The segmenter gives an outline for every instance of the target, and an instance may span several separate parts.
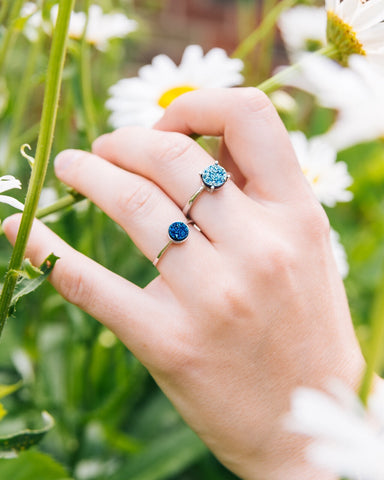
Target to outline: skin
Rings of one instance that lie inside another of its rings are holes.
[[[187,422],[199,435],[221,462],[241,478],[263,480],[327,480],[333,477],[313,469],[304,460],[304,439],[285,431],[281,421],[289,410],[290,394],[299,384],[322,389],[330,377],[337,377],[357,389],[364,363],[354,332],[342,281],[337,271],[330,244],[328,220],[301,171],[284,127],[267,97],[256,89],[234,89],[200,90],[183,95],[172,103],[154,129],[127,127],[99,138],[93,145],[93,153],[70,150],[60,153],[55,162],[57,178],[88,197],[124,228],[143,253],[152,261],[167,242],[167,227],[173,221],[186,221],[181,209],[200,184],[198,172],[215,161],[189,135],[193,133],[223,137],[219,161],[232,175],[232,179],[214,194],[202,193],[189,213],[202,230],[192,229],[187,242],[169,248],[158,264],[160,275],[142,290],[75,251],[40,222],[35,222],[26,254],[37,265],[52,251],[60,257],[50,278],[53,285],[66,299],[88,312],[112,330],[144,364]],[[11,242],[15,242],[20,216],[12,216],[4,222],[5,233]]]

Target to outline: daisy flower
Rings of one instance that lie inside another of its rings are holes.
[[[136,30],[138,25],[136,21],[128,18],[123,14],[119,13],[111,14],[104,14],[102,8],[97,5],[91,5],[88,14],[89,16],[86,37],[87,42],[93,45],[99,50],[104,51],[107,49],[109,40],[113,38],[122,38]],[[87,16],[85,12],[72,12],[70,21],[69,32],[69,37],[78,40],[82,38],[86,22]],[[51,19],[54,26],[56,22],[58,13],[58,5],[54,5],[51,10]]]
[[[303,90],[315,96],[318,104],[324,107],[337,111],[336,120],[322,138],[336,149],[341,150],[362,142],[371,141],[384,136],[384,90],[382,86],[384,82],[384,69],[367,61],[365,57],[355,55],[349,58],[349,68],[344,68],[335,62],[323,57],[308,55],[301,65],[300,75],[294,75],[286,84]]]
[[[279,18],[278,24],[284,43],[290,57],[294,62],[298,60],[303,52],[314,51],[325,46],[327,42],[326,34],[327,16],[324,8],[299,5],[284,11]]]
[[[0,177],[0,194],[6,191],[11,190],[16,188],[21,190],[21,182],[14,177],[10,175],[7,175]],[[24,207],[22,203],[12,197],[5,195],[0,195],[0,203],[4,203],[13,206],[13,207],[22,211]]]
[[[339,234],[335,230],[331,228],[330,233],[331,245],[338,271],[342,278],[346,278],[349,272],[349,266],[346,253],[344,247],[341,243]]]
[[[44,27],[44,30],[49,32],[49,28],[43,20],[42,14],[35,2],[26,2],[23,6],[20,12],[21,18],[27,18],[24,27],[23,32],[29,41],[34,42],[38,39],[38,33],[40,28]]]
[[[333,207],[338,202],[346,202],[351,200],[353,196],[351,192],[346,189],[351,185],[353,181],[347,170],[347,165],[343,162],[336,162],[337,154],[336,150],[322,139],[316,137],[308,140],[302,132],[290,132],[290,138],[300,165],[304,174],[311,186],[319,202],[329,207]]]
[[[384,388],[383,383],[378,384],[375,391],[371,396],[366,411],[356,395],[341,383],[334,381],[329,388],[330,394],[309,388],[301,387],[295,390],[292,396],[290,413],[285,423],[287,428],[291,431],[311,437],[313,441],[306,451],[308,460],[313,464],[329,472],[342,477],[347,477],[351,480],[382,480],[384,476]]]
[[[377,61],[382,64],[384,63],[384,19],[384,0],[369,0],[364,2],[361,0],[325,0],[325,5],[327,13],[327,38],[328,42],[336,47],[337,51],[337,59],[342,63],[346,64],[349,56],[353,54],[357,54],[367,56],[370,60]]]
[[[179,67],[165,54],[154,57],[151,64],[141,67],[137,77],[120,80],[119,82],[110,88],[111,97],[106,104],[107,108],[112,111],[110,122],[114,128],[131,125],[153,126],[161,117],[166,109],[174,99],[184,93],[201,88],[230,87],[241,84],[244,79],[240,73],[243,67],[242,61],[238,59],[232,59],[228,57],[224,50],[217,48],[212,49],[204,56],[202,48],[197,45],[190,45],[185,50]]]

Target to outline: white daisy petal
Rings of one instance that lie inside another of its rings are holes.
[[[383,0],[369,0],[363,4],[358,16],[356,16],[354,20],[353,25],[357,30],[364,30],[371,27],[380,22],[384,20],[384,4]]]
[[[9,205],[19,210],[23,211],[24,207],[24,205],[20,202],[12,197],[10,197],[6,195],[0,195],[0,203],[4,203]]]
[[[190,64],[194,65],[202,59],[203,59],[204,55],[202,47],[198,45],[190,45],[186,47],[181,60],[180,67],[185,67]]]
[[[326,45],[326,29],[327,17],[324,8],[313,7],[304,5],[298,5],[283,12],[280,16],[278,23],[279,28],[285,45],[292,62],[296,62],[304,52],[315,47],[319,48]]]
[[[343,0],[339,7],[341,7],[340,12],[344,20],[349,23],[353,18],[356,13],[357,10],[360,5],[360,0]]]
[[[341,243],[339,234],[335,230],[331,228],[330,233],[331,245],[334,256],[339,274],[343,279],[347,277],[349,272],[349,266],[346,252],[343,245]]]
[[[313,439],[307,450],[307,459],[313,464],[336,476],[346,476],[352,480],[382,480],[384,473],[384,388],[378,388],[370,397],[366,412],[356,395],[351,391],[340,396],[341,387],[336,390],[329,388],[330,394],[301,386],[293,392],[290,413],[286,420],[285,424],[289,430],[306,435]],[[342,389],[347,391],[347,387],[341,384]]]
[[[122,38],[137,29],[137,22],[128,18],[124,14],[118,13],[104,14],[102,8],[98,5],[91,5],[88,12],[88,24],[85,37],[88,43],[92,44],[98,49],[102,51],[106,50],[111,39],[116,38]],[[87,16],[85,12],[72,12],[70,20],[69,31],[69,37],[78,40],[82,38],[84,30],[86,24]],[[52,7],[50,12],[52,24],[56,24],[58,12],[58,6],[57,4]]]
[[[336,7],[338,3],[337,0],[325,0],[325,6],[327,11],[335,11]]]
[[[318,137],[308,140],[302,132],[290,132],[290,137],[300,165],[304,174],[312,188],[314,193],[319,201],[327,206],[332,207],[338,202],[346,202],[352,200],[352,193],[346,189],[352,184],[352,179],[348,172],[345,162],[336,162],[337,153],[334,148],[323,139]]]
[[[360,143],[374,140],[384,136],[384,91],[383,87],[384,79],[384,69],[376,62],[371,62],[370,58],[354,55],[349,58],[349,68],[344,68],[331,60],[317,56],[310,56],[303,62],[300,74],[290,80],[288,84],[306,91],[316,97],[318,103],[323,106],[337,111],[336,119],[329,131],[323,135],[323,139],[330,144],[338,151]],[[381,57],[384,63],[384,54],[374,54]]]
[[[21,189],[21,182],[17,179],[11,175],[7,175],[0,177],[0,193],[13,189]]]
[[[369,45],[370,48],[384,48],[384,23],[380,23],[375,25],[369,29],[364,31],[359,34],[359,38],[363,43],[365,45]]]

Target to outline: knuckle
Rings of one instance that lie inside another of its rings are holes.
[[[265,110],[275,112],[275,110],[271,102],[266,94],[260,90],[256,88],[252,87],[247,88],[239,89],[238,90],[240,97],[240,106],[250,113],[258,113]]]
[[[92,302],[90,284],[90,279],[86,277],[81,269],[75,270],[64,263],[61,266],[62,270],[57,288],[63,297],[68,301],[81,308],[82,308]]]
[[[124,191],[120,193],[117,199],[117,205],[123,217],[125,216],[134,217],[146,216],[152,212],[158,202],[156,200],[156,189],[154,185],[149,182],[142,182],[134,191]]]
[[[174,132],[176,133],[167,133],[161,137],[161,141],[158,148],[155,149],[156,161],[168,168],[170,163],[177,163],[183,157],[189,153],[195,146],[194,142],[188,137],[182,134]]]
[[[175,328],[172,336],[173,337],[158,341],[156,352],[152,353],[151,365],[149,365],[150,370],[161,375],[166,375],[167,378],[179,378],[182,376],[185,378],[189,372],[196,371],[197,365],[199,361],[199,356],[198,347],[192,342],[187,333]]]
[[[313,240],[328,238],[330,234],[330,223],[327,215],[325,211],[318,201],[308,202],[305,208],[301,213],[302,227],[304,231],[306,236]]]
[[[295,250],[294,246],[282,240],[269,241],[269,242],[263,253],[263,255],[259,262],[259,267],[263,275],[267,277],[272,277],[284,275],[289,276],[291,272],[295,269],[300,259],[299,253]]]
[[[204,290],[208,293],[203,296],[202,302],[214,329],[216,325],[220,330],[226,324],[231,322],[234,319],[242,317],[247,315],[247,306],[249,302],[247,295],[248,288],[244,287],[243,283],[237,277],[225,273],[217,276],[214,285],[214,290],[212,293],[212,286]]]

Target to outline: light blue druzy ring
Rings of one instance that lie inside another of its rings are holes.
[[[198,190],[192,195],[188,201],[183,209],[183,213],[187,218],[194,203],[203,191],[213,192],[218,189],[222,187],[230,177],[230,176],[223,167],[219,165],[218,161],[215,161],[213,165],[208,166],[205,170],[199,173],[202,181],[202,183]]]

